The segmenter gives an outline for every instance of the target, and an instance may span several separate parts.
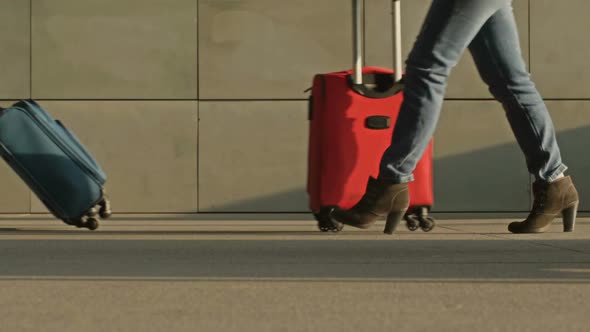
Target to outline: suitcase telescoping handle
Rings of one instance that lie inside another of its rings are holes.
[[[354,84],[361,85],[363,84],[363,80],[362,69],[364,64],[363,43],[363,31],[362,31],[364,11],[364,0],[353,0],[353,45],[354,49],[353,62],[353,80]],[[392,4],[393,40],[394,70],[395,80],[397,82],[401,81],[402,76],[401,23],[401,0],[391,0]]]

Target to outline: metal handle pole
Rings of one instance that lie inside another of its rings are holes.
[[[394,65],[394,73],[396,82],[402,79],[402,45],[401,22],[401,0],[392,0],[393,14],[393,29],[394,39],[393,43]]]
[[[353,46],[354,50],[353,59],[353,80],[354,84],[362,84],[363,82],[362,74],[363,62],[363,48],[362,41],[363,43],[362,21],[364,5],[364,0],[353,0]]]

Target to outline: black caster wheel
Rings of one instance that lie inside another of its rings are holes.
[[[90,217],[96,217],[99,213],[99,208],[97,208],[96,206],[92,208],[88,211],[87,216]]]
[[[106,219],[110,217],[112,214],[110,203],[110,201],[106,198],[100,203],[100,207],[99,214],[102,219]]]
[[[85,227],[93,231],[97,229],[99,225],[98,220],[94,218],[88,218],[88,219],[85,224]]]
[[[70,225],[72,225],[76,227],[77,228],[84,228],[85,226],[85,221],[86,217],[82,217],[82,218],[75,220],[70,221],[72,222],[66,222]]]
[[[411,231],[415,231],[419,229],[420,227],[420,221],[416,219],[416,216],[412,215],[407,215],[405,216],[406,224],[407,228]]]
[[[321,232],[332,232],[336,233],[340,232],[343,228],[343,225],[339,223],[332,221],[328,216],[325,220],[318,221],[318,227]]]
[[[325,223],[321,221],[322,218],[319,213],[313,213],[314,218],[315,218],[318,223],[318,229],[322,232],[326,232],[330,231],[330,227],[329,227],[323,224]]]
[[[318,223],[318,229],[322,232],[326,233],[327,232],[333,231],[333,228],[331,226],[327,226],[320,223]]]
[[[332,231],[333,233],[337,233],[340,232],[343,228],[343,224],[339,223],[335,221],[331,220],[332,225],[333,225],[331,229],[329,230]]]
[[[339,223],[332,220],[330,216],[333,209],[332,207],[322,207],[318,213],[313,214],[315,218],[318,222],[318,229],[322,232],[332,232],[336,233],[342,231],[343,225]]]
[[[424,217],[425,216],[419,216],[420,226],[421,230],[425,232],[430,232],[435,226],[435,222],[433,218],[428,216]]]
[[[332,232],[337,233],[341,231],[342,230],[342,226],[339,225],[329,226],[318,225],[319,230],[322,232]]]

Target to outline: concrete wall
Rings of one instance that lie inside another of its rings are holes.
[[[351,29],[349,1],[337,0],[99,0],[4,0],[0,2],[0,103],[4,106],[19,98],[36,98],[74,130],[100,160],[109,176],[108,187],[116,212],[142,213],[157,212],[306,212],[308,203],[305,191],[307,142],[306,93],[314,73],[350,68]],[[468,54],[453,73],[440,125],[435,136],[436,211],[525,211],[530,206],[529,179],[524,162],[499,104],[493,100],[476,73]],[[590,23],[586,18],[590,3],[580,0],[569,0],[567,6],[548,0],[514,0],[524,54],[535,81],[549,105],[557,127],[564,156],[582,194],[590,187],[590,175],[584,172],[590,164],[585,144],[590,137],[590,61],[590,50],[586,38]],[[369,64],[391,67],[389,0],[368,0],[366,14],[366,48]],[[0,213],[45,212],[44,208],[4,164],[0,164]],[[408,52],[429,4],[429,0],[403,1],[404,48]],[[583,198],[582,209],[589,210],[590,204]]]

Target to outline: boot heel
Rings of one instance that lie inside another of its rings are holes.
[[[574,230],[575,222],[579,203],[577,202],[572,206],[567,208],[562,211],[563,221],[564,232],[573,232]]]
[[[398,225],[401,221],[405,213],[405,211],[393,211],[395,212],[390,212],[387,217],[386,224],[384,229],[384,233],[387,234],[393,234]]]

